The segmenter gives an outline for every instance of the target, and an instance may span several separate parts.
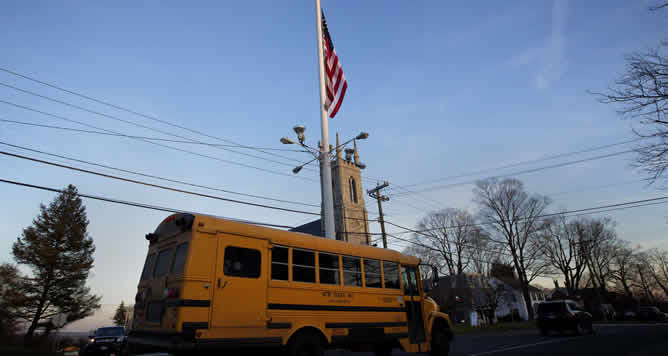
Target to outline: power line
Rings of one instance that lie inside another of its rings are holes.
[[[668,196],[618,203],[586,208],[572,210],[555,213],[544,214],[533,217],[535,219],[542,219],[555,216],[572,214],[589,212],[590,213],[595,213],[626,209],[627,208],[639,207],[649,205],[655,205],[653,204],[642,204],[645,203],[655,202],[668,199]],[[467,224],[446,226],[437,228],[418,230],[414,230],[394,223],[386,220],[385,223],[389,224],[402,229],[406,230],[406,232],[400,232],[403,233],[411,232],[420,234],[431,231],[446,229],[450,229],[466,227],[477,227],[496,224],[496,222],[490,222]],[[519,218],[512,221],[517,222],[526,220],[529,218]],[[668,203],[667,201],[661,203]],[[600,210],[602,211],[593,211],[595,210]],[[602,210],[603,209],[609,209],[607,210]]]
[[[274,154],[270,152],[265,152],[265,150],[280,150],[278,149],[272,149],[250,146],[242,145],[229,139],[225,139],[208,134],[164,120],[154,116],[146,114],[100,99],[69,89],[64,88],[55,84],[40,80],[36,78],[10,70],[0,66],[0,70],[14,76],[28,80],[57,90],[100,104],[138,116],[190,132],[199,135],[217,140],[222,142],[226,142],[237,147],[250,149],[270,155],[298,162],[298,160],[283,156]],[[35,93],[9,85],[2,84],[16,90],[32,95],[36,95],[48,100],[58,100],[56,99],[48,98],[39,94]],[[368,181],[379,180],[371,177],[362,177]],[[66,106],[71,104],[57,101]],[[214,146],[212,143],[208,145]],[[223,145],[218,146],[225,147]]]
[[[173,208],[163,207],[141,203],[121,200],[88,194],[78,193],[79,196],[91,199],[125,205],[160,211],[175,213],[190,213],[190,212]],[[63,193],[64,190],[42,186],[34,185],[22,182],[7,180],[0,178],[0,182],[36,189],[59,193]],[[258,225],[291,229],[292,226],[281,225],[266,223],[256,222],[245,220],[230,218],[224,218],[229,220],[248,223]]]
[[[134,121],[123,119],[113,115],[111,115],[93,110],[74,104],[50,97],[34,92],[20,88],[1,82],[0,85],[20,92],[34,96],[73,108],[96,115],[104,117],[138,127],[170,136],[192,141],[194,143],[203,143],[200,141],[152,127],[134,122]],[[228,148],[217,146],[211,146],[211,147],[262,160],[278,164],[292,166],[293,164],[278,161],[259,156],[253,155],[248,153],[236,151]],[[299,162],[299,160],[274,154],[272,152],[272,155],[293,161]]]
[[[317,182],[317,180],[299,176],[292,175],[246,164],[235,161],[228,160],[176,147],[142,139],[137,140],[145,142],[158,146],[197,156],[214,160],[228,164],[234,165],[257,170],[269,173],[313,182]],[[33,108],[0,99],[0,103],[2,103],[29,111],[56,118],[98,130],[109,132],[116,134],[120,134],[121,133],[111,130],[102,128],[79,121],[75,120],[59,115],[43,111]]]
[[[635,138],[637,139],[628,140],[589,148],[580,150],[557,154],[556,154],[541,158],[523,161],[506,165],[499,166],[466,173],[429,180],[407,185],[403,187],[410,187],[435,183],[437,182],[476,175],[492,171],[500,170],[543,161],[551,160],[574,155],[591,152],[608,148],[626,144],[636,142],[644,138]]]
[[[231,140],[218,137],[209,134],[163,120],[151,115],[146,114],[118,105],[108,102],[104,100],[95,98],[73,90],[64,88],[54,84],[43,81],[27,75],[15,72],[3,67],[0,67],[0,71],[3,71],[14,76],[22,78],[73,95],[119,110],[138,116],[187,131],[196,134],[232,144],[240,146],[243,146]],[[286,159],[290,159],[270,152],[266,152],[259,148],[251,148],[257,151],[270,155]]]
[[[274,198],[264,196],[238,192],[229,190],[182,181],[145,173],[115,167],[103,164],[88,161],[38,150],[22,146],[12,144],[0,141],[0,144],[19,149],[41,154],[68,160],[71,161],[99,167],[145,177],[189,186],[222,192],[230,194],[285,203],[315,207],[320,207],[320,205]]]
[[[458,186],[473,184],[480,180],[492,178],[499,178],[515,176],[550,169],[591,161],[601,159],[612,157],[634,152],[634,150],[626,150],[608,154],[596,156],[578,160],[566,162],[519,171],[511,173],[493,176],[474,180],[431,187],[414,192],[417,193],[421,193],[450,188]],[[394,195],[404,195],[408,193],[397,193]]]
[[[264,208],[284,211],[304,214],[320,216],[320,213],[311,212],[262,204],[232,199],[180,189],[150,183],[121,177],[103,173],[74,167],[62,164],[47,161],[8,152],[0,151],[0,154],[44,164],[72,170],[103,177],[127,182],[151,187],[176,192],[203,197],[240,204]]]
[[[256,203],[221,197],[170,187],[150,183],[121,177],[84,169],[38,159],[9,152],[0,151],[0,154],[44,164],[72,170],[104,177],[147,186],[155,188],[177,192],[197,196],[219,200],[246,205],[264,208],[284,211],[304,214],[320,216],[320,213],[310,212]],[[347,220],[356,220],[371,221],[373,220],[348,217],[346,217]],[[14,145],[8,145],[11,146],[17,147]],[[0,142],[0,144],[7,144]]]
[[[546,194],[546,196],[552,197],[555,196],[568,195],[568,194],[584,192],[584,191],[597,190],[605,189],[618,186],[632,184],[632,183],[647,182],[651,180],[651,178],[641,178],[643,179],[632,180],[621,182],[608,184],[600,185],[585,187],[573,190],[557,192],[555,193]]]
[[[195,142],[188,140],[180,140],[145,136],[141,136],[111,133],[107,132],[78,129],[74,128],[51,125],[32,123],[23,121],[0,119],[0,122],[10,123],[22,125],[53,129],[75,132],[82,133],[102,135],[121,137],[136,139],[141,139],[155,141],[162,141],[175,143],[192,144],[208,146],[225,147],[235,147],[251,149],[259,149],[275,151],[300,152],[309,152],[305,150],[290,149],[270,148],[265,148],[250,146],[243,146],[219,144],[203,142]]]

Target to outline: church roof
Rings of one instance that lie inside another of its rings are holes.
[[[299,232],[312,235],[321,237],[325,237],[322,230],[322,226],[321,219],[315,220],[288,230],[294,232]]]

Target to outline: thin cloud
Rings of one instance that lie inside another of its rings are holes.
[[[513,67],[529,67],[536,73],[534,78],[536,87],[540,89],[548,88],[551,84],[562,76],[566,69],[565,50],[566,39],[564,34],[567,15],[567,5],[566,0],[554,0],[552,8],[552,20],[550,36],[546,39],[545,43],[539,46],[528,48],[518,55],[512,58],[510,62]]]

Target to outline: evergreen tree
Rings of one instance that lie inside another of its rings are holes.
[[[36,328],[54,316],[63,313],[67,315],[66,324],[91,315],[99,306],[100,297],[93,295],[85,284],[90,270],[93,266],[93,253],[95,249],[92,238],[87,234],[88,221],[85,208],[74,185],[70,185],[47,206],[40,205],[40,213],[33,221],[32,225],[24,229],[22,234],[13,245],[12,252],[17,264],[28,266],[32,272],[30,277],[21,279],[20,291],[23,296],[21,305],[17,306],[20,311],[19,316],[29,324],[25,339],[26,344],[30,344]]]
[[[115,325],[120,326],[125,326],[125,325],[127,318],[128,311],[126,307],[125,306],[123,301],[121,301],[121,303],[116,310],[116,311],[112,319],[113,320]]]
[[[21,278],[16,267],[9,264],[4,263],[0,265],[0,342],[5,341],[4,339],[17,331],[18,327],[17,313],[16,306],[22,303],[22,297],[19,290],[19,285]]]

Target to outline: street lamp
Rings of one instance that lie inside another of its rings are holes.
[[[320,161],[321,177],[321,188],[323,200],[324,214],[324,224],[327,238],[335,239],[333,201],[331,174],[329,161],[331,152],[344,146],[354,140],[363,140],[368,138],[369,134],[366,132],[361,132],[354,138],[349,140],[338,146],[331,149],[323,145],[318,149],[308,146],[305,142],[305,127],[302,125],[295,125],[293,129],[297,136],[299,146],[300,145],[308,150],[304,151],[310,153],[315,157],[302,165],[296,167],[292,169],[293,174],[298,174],[304,166],[311,163],[316,159]],[[282,137],[279,141],[283,144],[297,144],[297,143],[286,137]],[[362,170],[367,166],[357,161],[356,165]]]

